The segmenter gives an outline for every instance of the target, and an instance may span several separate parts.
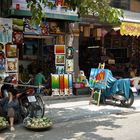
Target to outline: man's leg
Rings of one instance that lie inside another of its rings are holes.
[[[8,116],[10,124],[10,130],[13,131],[15,130],[14,125],[13,127],[14,123],[15,112],[13,108],[8,108]]]

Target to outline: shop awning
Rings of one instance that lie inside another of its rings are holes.
[[[124,22],[122,22],[120,28],[120,34],[123,35],[137,36],[140,36],[140,24],[138,23]]]

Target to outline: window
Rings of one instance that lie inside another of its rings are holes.
[[[111,0],[110,6],[111,5],[113,7],[120,8],[125,10],[129,10],[130,8],[130,0]]]

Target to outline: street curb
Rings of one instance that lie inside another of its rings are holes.
[[[89,97],[91,95],[71,95],[69,96],[43,96],[43,99],[46,100],[63,100],[72,99],[85,98]]]

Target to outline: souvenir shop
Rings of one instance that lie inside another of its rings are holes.
[[[44,73],[46,77],[50,76],[51,82],[52,94],[63,95],[72,94],[73,78],[75,69],[77,69],[77,63],[75,57],[77,58],[78,53],[77,52],[78,45],[79,31],[78,26],[74,23],[78,20],[78,16],[76,12],[67,10],[62,7],[51,9],[48,6],[47,14],[47,18],[42,19],[41,24],[37,26],[30,23],[30,12],[28,8],[27,9],[27,4],[25,0],[12,0],[9,5],[9,1],[5,2],[10,9],[4,14],[1,9],[0,28],[0,36],[1,58],[1,67],[0,72],[2,79],[7,75],[11,74],[15,76],[17,82],[19,78],[23,81],[27,81],[29,79],[29,75],[35,75],[39,67],[42,67]],[[2,19],[2,16],[7,17]]]

